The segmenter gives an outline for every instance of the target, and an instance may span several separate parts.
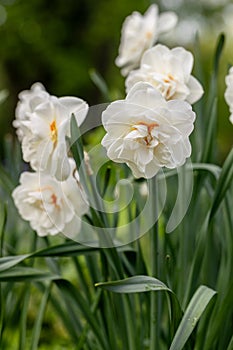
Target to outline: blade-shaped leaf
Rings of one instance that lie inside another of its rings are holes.
[[[152,277],[140,275],[139,276],[135,276],[127,278],[123,280],[121,280],[110,282],[106,282],[96,283],[95,285],[96,287],[100,287],[113,292],[118,293],[137,293],[151,291],[157,291],[162,290],[172,292],[164,283],[157,279]]]
[[[13,282],[19,282],[45,280],[45,279],[52,280],[59,278],[60,278],[60,276],[47,272],[33,268],[29,267],[16,267],[9,270],[5,271],[0,274],[0,282],[12,281]]]
[[[46,288],[42,298],[35,322],[32,335],[32,339],[31,346],[30,350],[37,350],[42,327],[42,324],[46,308],[50,294],[51,288],[51,282]]]
[[[100,287],[109,291],[117,293],[136,293],[156,291],[161,291],[168,292],[169,294],[170,305],[169,306],[171,313],[171,326],[172,324],[171,331],[174,335],[174,329],[177,328],[179,323],[182,316],[182,310],[180,306],[179,302],[176,296],[171,289],[168,288],[164,283],[157,279],[152,277],[142,275],[138,275],[125,279],[112,282],[103,282],[95,284],[96,287]]]
[[[27,254],[23,255],[13,256],[9,256],[1,258],[0,259],[0,277],[3,271],[7,270],[15,266],[23,261],[30,256],[30,254]]]
[[[89,74],[91,79],[96,86],[101,92],[104,98],[108,101],[110,100],[109,94],[109,90],[107,85],[105,81],[101,75],[94,69],[90,69]]]
[[[205,286],[200,286],[195,293],[192,298],[186,310],[178,328],[169,350],[182,350],[185,344],[195,327],[198,321],[205,309],[211,299],[216,293],[215,291]]]
[[[232,148],[225,161],[218,181],[217,184],[213,201],[210,213],[209,220],[211,220],[219,207],[226,193],[226,192],[232,183],[233,177],[233,148]]]
[[[70,144],[72,153],[78,169],[79,169],[82,162],[84,158],[83,143],[82,145],[81,133],[74,115],[72,115],[70,127],[71,129],[71,137]]]
[[[66,280],[62,279],[58,279],[54,281],[61,293],[65,296],[69,298],[70,302],[75,303],[83,313],[90,326],[95,334],[101,345],[101,349],[105,350],[109,349],[107,340],[105,337],[103,332],[99,326],[95,316],[94,316],[89,304],[87,302],[83,297],[77,290],[73,285],[73,284]]]

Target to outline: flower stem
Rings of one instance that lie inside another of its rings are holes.
[[[151,248],[150,252],[151,264],[151,276],[158,278],[159,267],[158,266],[158,223],[157,219],[158,214],[157,201],[157,197],[158,193],[157,188],[157,182],[156,177],[149,180],[149,196],[151,196],[151,214],[153,217],[155,222],[150,231],[150,238]],[[159,303],[159,299],[157,293],[151,291],[151,295],[150,300],[151,300],[150,321],[150,350],[159,349],[159,324],[158,319]]]

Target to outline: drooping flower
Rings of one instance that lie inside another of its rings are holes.
[[[72,114],[74,114],[78,125],[81,125],[87,115],[88,106],[86,102],[79,98],[73,97],[63,97],[59,98],[49,95],[44,89],[42,85],[37,83],[32,86],[31,90],[22,92],[19,96],[20,100],[16,109],[16,118],[14,125],[18,130],[22,144],[23,158],[26,162],[29,162],[33,170],[38,171],[47,171],[59,180],[65,180],[69,175],[70,169],[67,152],[66,137],[70,135],[70,119]]]
[[[102,118],[103,126],[107,132],[102,141],[102,145],[106,148],[108,157],[115,162],[126,163],[131,169],[135,177],[152,178],[162,167],[173,168],[183,165],[187,157],[191,156],[191,146],[189,140],[189,136],[192,132],[195,115],[191,107],[187,102],[179,100],[166,101],[160,93],[151,85],[147,83],[137,83],[129,92],[125,100],[121,100],[111,103],[103,113]]]
[[[158,44],[154,47],[146,51],[143,56],[141,61],[141,65],[139,69],[131,71],[126,80],[126,90],[129,91],[134,84],[141,81],[150,83],[158,90],[162,93],[163,97],[167,100],[176,99],[185,100],[192,104],[199,100],[203,94],[203,90],[201,85],[196,78],[191,75],[194,60],[192,53],[181,47],[178,47],[171,49],[163,45]]]
[[[228,74],[225,79],[226,85],[227,87],[224,96],[227,103],[229,107],[231,115],[230,116],[230,120],[233,125],[233,67],[231,67]]]
[[[22,218],[30,223],[31,227],[36,231],[39,236],[55,235],[59,233],[62,233],[70,237],[74,236],[80,231],[81,223],[81,216],[87,213],[89,207],[85,193],[81,186],[74,177],[70,174],[66,181],[60,182],[47,173],[42,172],[29,173],[31,172],[25,172],[21,174],[20,181],[20,185],[15,188],[12,194],[15,204]],[[73,171],[74,169],[74,161],[70,159],[70,165]]]
[[[144,51],[153,46],[156,41],[157,41],[160,34],[167,32],[174,28],[177,22],[177,15],[173,12],[165,12],[159,15],[158,10],[158,5],[153,4],[147,10],[143,16],[139,12],[135,11],[129,16],[125,20],[122,27],[121,36],[121,42],[119,48],[119,54],[115,62],[118,67],[122,68],[121,72],[123,76],[127,76],[130,71],[135,68],[139,67],[140,60]]]

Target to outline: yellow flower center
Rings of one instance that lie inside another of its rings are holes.
[[[50,125],[50,136],[52,141],[54,145],[55,147],[57,143],[58,134],[57,129],[56,120],[53,120],[51,124]]]

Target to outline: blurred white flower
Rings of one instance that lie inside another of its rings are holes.
[[[42,172],[38,173],[33,173],[25,172],[21,174],[20,181],[20,185],[14,189],[12,195],[15,204],[19,212],[23,219],[29,221],[32,228],[36,231],[39,236],[54,235],[62,233],[70,237],[74,236],[80,231],[81,223],[81,216],[87,213],[89,207],[85,193],[80,185],[71,174],[66,181],[60,182],[50,175]],[[70,159],[71,165],[74,171],[74,161]]]
[[[140,60],[144,51],[153,46],[156,41],[157,41],[160,34],[170,31],[176,25],[177,21],[177,15],[173,12],[165,12],[159,15],[158,10],[158,5],[152,4],[143,16],[139,12],[135,11],[129,16],[125,20],[122,27],[121,36],[121,42],[119,48],[119,54],[115,62],[117,66],[122,68],[121,72],[124,77],[133,69],[139,67]]]
[[[224,96],[227,103],[230,109],[230,114],[231,112],[230,119],[230,120],[233,125],[233,67],[231,67],[229,71],[229,73],[226,77],[225,80],[227,87]]]
[[[203,91],[201,84],[191,74],[193,66],[193,55],[188,51],[181,47],[170,49],[168,47],[159,44],[145,52],[142,58],[140,68],[136,70],[131,71],[126,80],[126,90],[129,91],[134,84],[141,81],[150,83],[158,90],[162,93],[163,97],[167,100],[177,99],[184,100],[192,104],[201,98]]]
[[[186,158],[191,155],[191,146],[189,140],[189,136],[192,132],[195,115],[190,105],[184,101],[176,100],[166,101],[162,96],[152,85],[145,83],[137,83],[129,92],[125,100],[121,100],[111,103],[103,113],[102,118],[103,125],[107,132],[102,141],[102,145],[107,149],[107,155],[111,160],[121,163],[126,163],[131,169],[135,177],[141,177],[150,178],[154,176],[161,167],[175,168],[184,164]]]
[[[41,84],[37,83],[32,86],[31,90],[22,92],[19,96],[20,100],[16,109],[16,119],[13,124],[17,129],[19,137],[22,143],[23,158],[26,162],[30,162],[32,169],[38,171],[47,171],[59,180],[65,180],[70,173],[70,169],[67,152],[66,137],[70,135],[70,120],[72,113],[75,115],[78,125],[81,125],[87,115],[88,106],[86,102],[79,98],[73,97],[63,97],[59,98],[49,95]]]

